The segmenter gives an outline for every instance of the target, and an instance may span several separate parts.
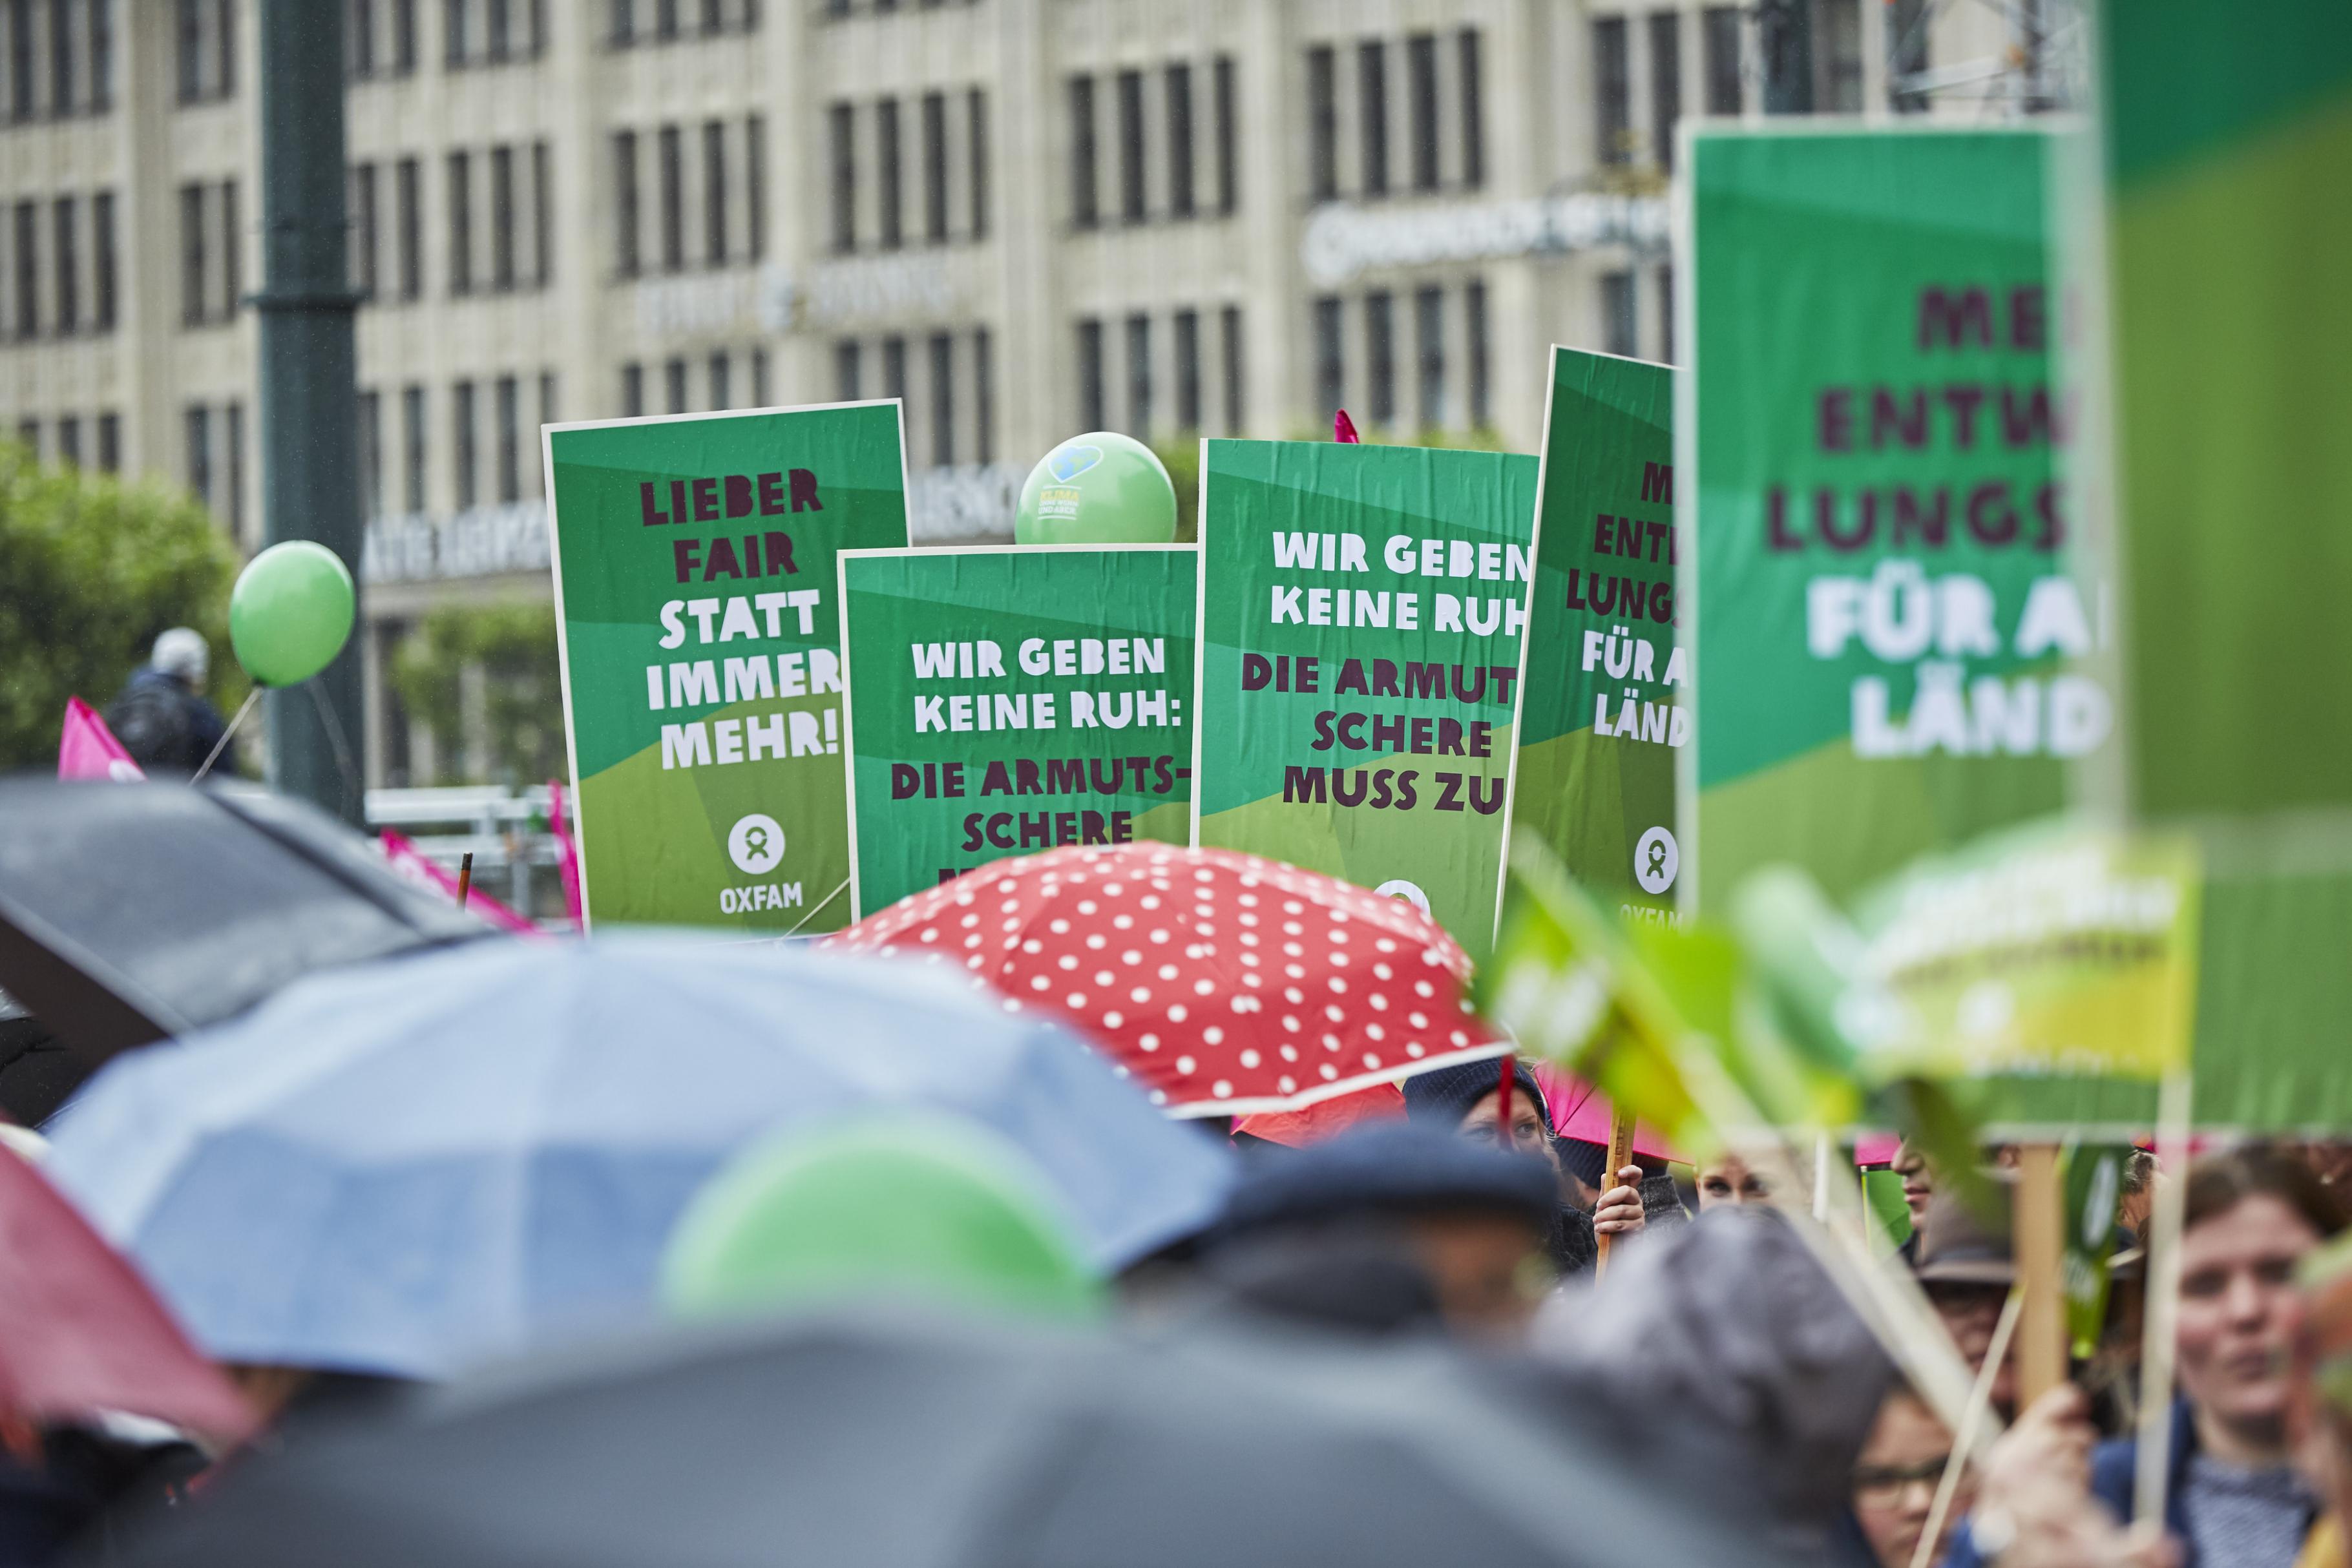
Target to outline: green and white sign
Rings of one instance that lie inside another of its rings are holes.
[[[1914,858],[2066,804],[2070,774],[2110,742],[2111,694],[2084,666],[2105,632],[2105,606],[2070,564],[2069,507],[2053,464],[2071,412],[2049,369],[2061,316],[2044,246],[2045,135],[2030,130],[1700,131],[1690,138],[1686,334],[1694,357],[1675,423],[1686,498],[1696,498],[1680,610],[1695,639],[1695,720],[1682,759],[1684,906],[1714,910],[1755,867],[1793,861],[1841,900]]]
[[[1030,547],[844,552],[838,564],[848,696],[848,759],[855,857],[853,894],[858,916],[992,861],[1062,845],[1190,839],[1196,552],[1192,546]]]
[[[1675,827],[1676,757],[1691,737],[1687,658],[1677,647],[1675,578],[1683,545],[1674,528],[1673,371],[1663,365],[1556,347],[1551,351],[1536,545],[1537,567],[1522,675],[1514,816],[1549,845],[1576,878],[1630,918],[1672,910],[1681,856]]]
[[[1492,946],[1509,818],[1514,719],[1530,570],[1537,461],[1498,454],[1348,444],[1210,440],[1203,444],[1200,517],[1199,707],[1194,718],[1196,843],[1249,851],[1415,902],[1479,960]]]
[[[906,484],[898,405],[882,402],[547,426],[545,454],[568,734],[578,799],[583,891],[589,920],[699,925],[760,934],[830,931],[848,923],[849,838],[843,765],[836,552],[907,544]]]

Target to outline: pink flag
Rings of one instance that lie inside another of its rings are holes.
[[[1344,409],[1335,411],[1333,440],[1342,444],[1360,444],[1360,437],[1351,420]]]
[[[147,777],[105,725],[102,717],[78,696],[68,696],[61,736],[58,775],[60,779],[100,779],[121,782],[141,781]]]
[[[446,894],[454,903],[457,895],[457,880],[420,851],[410,839],[392,829],[382,831],[381,846],[393,869],[407,879]],[[492,925],[520,935],[538,936],[542,934],[532,921],[486,894],[477,884],[470,888],[465,907]]]
[[[559,780],[550,779],[550,828],[559,846],[559,869],[568,913],[575,926],[584,930],[584,909],[578,850],[571,830],[563,784]]]

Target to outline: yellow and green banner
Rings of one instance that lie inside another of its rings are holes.
[[[1200,531],[1199,704],[1194,724],[1196,843],[1264,854],[1410,900],[1433,917],[1476,959],[1492,946],[1508,824],[1517,690],[1529,584],[1537,462],[1532,457],[1474,452],[1315,443],[1209,440],[1203,444]]]
[[[883,402],[548,426],[545,453],[568,734],[577,792],[583,899],[589,921],[699,925],[757,934],[833,931],[848,922],[849,841],[843,762],[836,551],[907,544],[906,484],[898,403]]]
[[[848,763],[855,850],[854,905],[858,917],[992,861],[1062,845],[1189,841],[1196,550],[1191,546],[1128,545],[843,551],[838,562],[847,689]]]

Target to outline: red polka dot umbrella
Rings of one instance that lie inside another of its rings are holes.
[[[1462,988],[1472,967],[1460,946],[1415,906],[1323,875],[1239,852],[1140,843],[1106,848],[1072,847],[999,862],[898,902],[828,939],[830,945],[951,964],[1001,994],[1007,1009],[1035,1009],[1071,1019],[1173,1115],[1202,1115],[1294,1109],[1421,1071],[1503,1052],[1507,1040],[1474,1014]]]

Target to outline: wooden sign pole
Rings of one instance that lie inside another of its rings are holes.
[[[1634,1123],[1631,1116],[1614,1107],[1612,1103],[1605,1166],[1601,1186],[1603,1192],[1616,1185],[1616,1173],[1631,1162]],[[1595,1273],[1597,1278],[1607,1269],[1611,1257],[1613,1234],[1599,1234],[1596,1239]]]
[[[2058,1168],[2059,1149],[2053,1144],[2030,1144],[2020,1146],[2012,1232],[2021,1302],[2018,1330],[2019,1403],[2021,1409],[2067,1379],[2068,1341],[2061,1274],[2063,1259],[2063,1195]]]

